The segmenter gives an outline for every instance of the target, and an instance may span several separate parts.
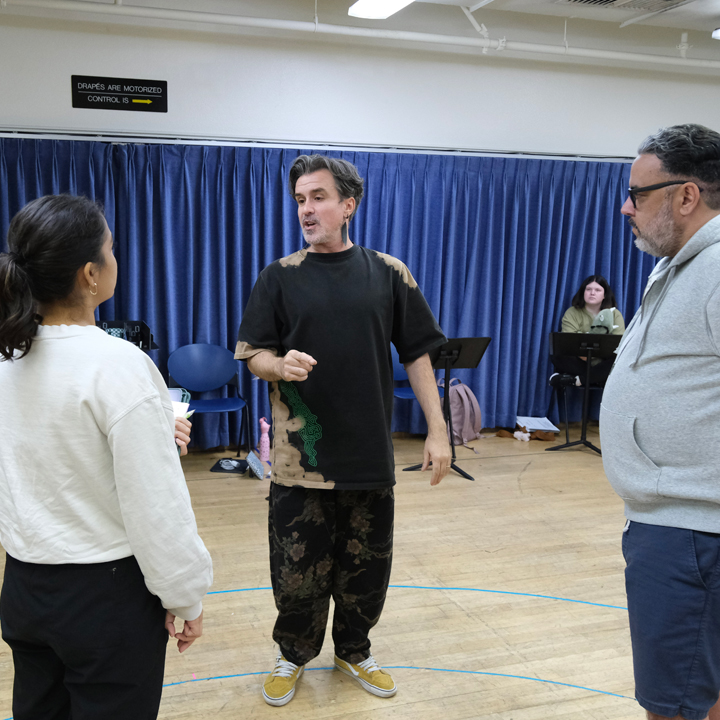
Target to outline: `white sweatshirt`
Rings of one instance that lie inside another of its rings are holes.
[[[45,564],[100,563],[135,555],[149,590],[160,598],[164,607],[182,619],[193,620],[201,613],[203,597],[212,583],[212,561],[200,538],[174,440],[174,416],[165,381],[149,357],[129,342],[110,336],[95,326],[40,326],[29,354],[22,359],[0,362],[0,542],[11,556],[23,562]]]

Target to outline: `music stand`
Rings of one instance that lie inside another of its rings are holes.
[[[546,451],[555,451],[581,445],[586,446],[602,456],[601,450],[587,440],[587,427],[589,404],[591,362],[594,357],[603,359],[612,357],[621,339],[621,335],[605,335],[590,333],[562,333],[554,332],[550,334],[551,355],[586,357],[586,377],[584,382],[581,439],[577,441],[567,442],[558,446],[546,448]],[[566,430],[568,426],[567,407],[566,407]]]
[[[452,419],[450,409],[450,374],[451,368],[464,369],[473,369],[477,367],[492,339],[488,337],[477,337],[475,338],[460,338],[450,339],[444,344],[430,351],[429,354],[433,369],[441,369],[445,370],[444,386],[443,413],[448,431],[452,450],[451,469],[469,480],[474,481],[474,478],[457,466],[456,461],[455,447],[452,441],[453,437]],[[405,468],[404,471],[415,471],[422,468],[422,463]]]

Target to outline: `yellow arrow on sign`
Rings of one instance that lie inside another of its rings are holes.
[[[135,103],[151,104],[152,102],[151,100],[147,99],[148,100],[140,99],[133,99],[132,102]]]

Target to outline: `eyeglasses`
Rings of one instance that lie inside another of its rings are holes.
[[[644,192],[648,192],[665,187],[683,184],[694,181],[688,180],[678,180],[674,181],[669,181],[665,182],[642,187],[628,187],[628,193],[634,207],[637,208],[636,199],[637,201],[637,195]],[[704,188],[698,188],[701,193]]]

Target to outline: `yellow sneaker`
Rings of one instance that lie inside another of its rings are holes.
[[[277,657],[275,668],[266,678],[263,687],[263,696],[266,702],[273,706],[281,706],[290,702],[294,695],[297,680],[302,676],[305,665],[299,666],[284,659],[281,653]]]
[[[334,660],[336,668],[357,681],[367,691],[379,697],[390,697],[396,694],[397,690],[396,684],[390,674],[380,668],[375,661],[371,654],[367,659],[358,664],[353,664],[346,662],[335,656]]]

